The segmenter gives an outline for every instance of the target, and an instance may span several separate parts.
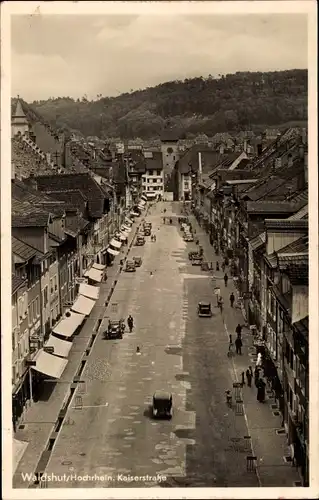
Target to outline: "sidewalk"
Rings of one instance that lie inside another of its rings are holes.
[[[251,438],[252,454],[257,457],[257,466],[256,473],[261,487],[293,487],[295,482],[300,482],[300,477],[297,469],[285,461],[284,457],[290,456],[286,435],[281,427],[282,417],[278,410],[279,415],[273,414],[276,410],[275,400],[266,391],[266,400],[264,404],[257,402],[257,390],[252,380],[252,387],[244,386],[242,392],[244,412],[248,433]],[[238,323],[243,324],[244,320],[240,309],[230,307],[229,297],[232,291],[238,297],[237,291],[228,271],[229,278],[227,287],[225,287],[223,278],[224,274],[221,270],[215,272],[217,260],[221,266],[222,256],[216,256],[213,248],[209,241],[209,235],[199,225],[194,215],[188,216],[204,251],[204,257],[207,262],[213,262],[216,285],[220,286],[224,302],[223,320],[227,336],[232,333],[233,343],[236,338],[235,329]],[[247,327],[243,327],[242,334],[243,345],[242,350],[243,355],[235,355],[229,359],[234,371],[234,382],[241,382],[241,375],[250,365],[254,369],[256,361],[256,357],[251,334]],[[211,304],[215,307],[215,296]],[[280,434],[275,433],[280,430]],[[227,357],[227,351],[224,356]]]
[[[134,224],[128,238],[128,245],[122,248],[121,253],[115,257],[113,265],[107,269],[107,281],[100,284],[100,295],[90,315],[85,321],[79,333],[75,338],[68,359],[68,364],[59,381],[54,387],[52,392],[47,399],[32,403],[26,410],[22,420],[17,427],[17,430],[13,437],[28,444],[19,462],[13,475],[13,488],[28,488],[32,482],[23,479],[22,474],[26,473],[31,474],[35,472],[43,452],[47,449],[50,437],[56,426],[59,414],[70,396],[71,383],[79,368],[80,363],[94,331],[98,329],[99,321],[103,316],[105,309],[105,303],[113,292],[115,283],[121,272],[120,260],[125,259],[129,252],[137,230],[143,218],[144,213]],[[22,424],[25,428],[19,428]]]

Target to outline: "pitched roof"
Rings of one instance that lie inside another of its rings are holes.
[[[278,254],[293,253],[301,253],[308,252],[309,250],[309,239],[308,235],[302,237],[282,248],[277,252]]]
[[[36,191],[29,186],[25,184],[21,181],[14,179],[11,184],[11,188],[12,198],[19,201],[31,203],[31,204],[40,208],[42,207],[44,210],[49,212],[60,217],[64,215],[64,208],[59,201],[55,201],[41,192]]]
[[[308,218],[308,205],[305,205],[297,212],[288,218],[291,220],[297,220],[301,219]]]
[[[64,202],[64,207],[65,211],[74,208],[78,209],[82,213],[84,213],[86,209],[87,198],[84,196],[83,192],[78,189],[70,189],[65,191],[51,191],[47,193],[52,199],[56,199]]]
[[[151,158],[145,158],[145,164],[146,170],[162,170],[163,168],[162,152],[153,152],[153,157]]]
[[[14,274],[12,274],[12,294],[22,286],[26,281],[26,279],[24,279]]]
[[[161,141],[164,142],[178,142],[179,138],[180,138],[178,133],[171,130],[165,130],[161,135]]]
[[[11,206],[12,220],[12,227],[45,227],[48,225],[50,218],[50,214],[47,212],[38,208],[27,202],[21,202],[12,198]]]
[[[107,197],[105,193],[96,181],[92,177],[89,173],[82,173],[80,174],[69,174],[45,176],[40,176],[36,178],[39,189],[46,192],[65,192],[69,190],[80,190],[88,200],[88,208],[91,217],[98,218],[102,216],[104,212],[104,202]]]
[[[20,99],[18,98],[16,102],[16,105],[14,113],[12,114],[12,118],[25,118],[26,120],[26,115],[23,109],[23,107]]]
[[[15,237],[11,237],[12,247],[12,253],[15,254],[26,262],[37,254],[37,250],[24,242]]]
[[[309,316],[306,317],[294,323],[293,324],[294,328],[295,328],[307,339],[308,339],[309,333]]]
[[[300,206],[302,206],[302,204],[308,204],[309,200],[309,197],[308,188],[304,190],[303,190],[297,194],[293,194],[289,199],[291,200],[289,201],[293,201],[297,203],[300,202]]]
[[[266,242],[266,232],[263,232],[255,236],[249,240],[249,242],[253,250],[257,250],[259,248]]]
[[[308,252],[306,253],[283,253],[279,252],[277,252],[277,256],[279,267],[282,270],[286,270],[289,266],[293,265],[294,266],[306,266],[308,267],[309,256]]]
[[[286,213],[290,214],[294,212],[296,208],[295,203],[287,202],[282,202],[270,201],[264,200],[266,201],[248,201],[246,208],[247,212],[254,213],[281,213],[285,214]]]
[[[84,229],[89,225],[89,222],[83,218],[79,215],[75,215],[71,216],[67,215],[65,221],[65,233],[70,235],[74,237],[76,236]]]
[[[308,220],[306,219],[297,220],[283,219],[265,219],[265,225],[267,229],[294,229],[298,230],[303,229],[308,230]]]
[[[308,265],[299,265],[291,264],[286,268],[284,272],[289,276],[289,279],[292,285],[307,285],[309,281],[309,270]]]

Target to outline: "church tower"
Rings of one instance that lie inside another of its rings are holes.
[[[28,133],[29,129],[29,124],[26,116],[23,110],[21,101],[18,95],[15,111],[12,116],[11,119],[11,133],[12,137],[16,136],[18,134],[24,135]]]

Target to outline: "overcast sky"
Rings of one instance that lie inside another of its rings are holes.
[[[112,96],[128,91],[158,84],[166,81],[196,76],[218,75],[240,71],[262,71],[307,68],[307,17],[301,14],[249,15],[202,15],[198,16],[168,15],[142,15],[75,16],[41,15],[12,17],[11,32],[12,96],[19,95],[28,101],[61,96],[81,97],[85,94],[90,98],[95,98],[97,94]]]

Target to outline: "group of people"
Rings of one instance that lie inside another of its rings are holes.
[[[154,234],[151,235],[151,240],[152,242],[156,242],[156,235]]]
[[[238,323],[238,324],[236,327],[235,331],[237,335],[235,342],[236,354],[242,355],[242,346],[243,346],[241,334],[242,330],[242,326]],[[230,333],[229,338],[229,349],[228,351],[230,356],[232,354],[233,350],[233,345],[232,336]]]

